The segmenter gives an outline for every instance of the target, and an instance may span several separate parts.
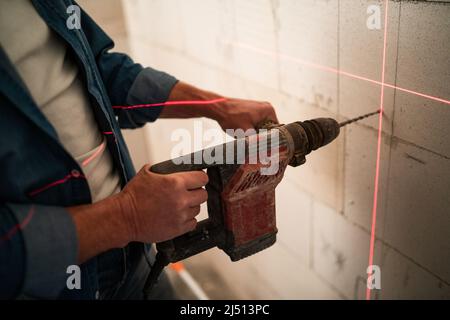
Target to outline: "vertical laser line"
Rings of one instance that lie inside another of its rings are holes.
[[[373,209],[372,210],[372,221],[370,241],[368,267],[370,267],[370,274],[372,274],[372,268],[374,253],[375,234],[376,228],[377,208],[378,196],[379,180],[380,164],[381,146],[382,130],[382,126],[384,107],[384,89],[386,58],[387,34],[388,8],[388,0],[385,0],[384,30],[383,51],[382,69],[381,82],[380,105],[378,136],[377,147],[376,164],[374,184]],[[368,274],[366,290],[366,300],[370,300],[371,296],[371,290],[368,282],[369,278],[369,274]]]

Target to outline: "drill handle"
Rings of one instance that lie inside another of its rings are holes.
[[[221,221],[220,213],[215,211],[208,210],[208,218],[199,222],[194,230],[179,236],[173,239],[162,242],[156,244],[157,254],[155,263],[145,286],[146,290],[151,290],[165,266],[184,259],[214,247],[218,244],[221,232],[218,221]],[[206,187],[209,195],[212,186],[218,183],[215,178],[211,176],[215,170],[212,168],[216,165],[209,165],[205,163],[195,164],[187,164],[181,163],[177,164],[177,161],[169,160],[153,165],[149,170],[158,174],[166,174],[207,169],[208,176],[210,176],[210,180]],[[184,157],[194,158],[195,153]],[[210,196],[208,202],[212,201]]]
[[[192,231],[173,239],[159,243],[157,245],[158,252],[164,253],[167,256],[168,262],[175,262],[188,257],[194,254],[190,254],[189,250],[198,250],[198,253],[202,251],[202,246],[211,247],[215,245],[209,244],[209,235],[208,233],[214,223],[215,219],[211,219],[210,213],[208,211],[208,218],[198,223],[195,230]],[[170,174],[180,172],[195,171],[207,169],[208,176],[210,176],[210,170],[216,164],[207,164],[203,162],[192,162],[184,163],[176,160],[182,158],[184,160],[189,159],[193,160],[197,156],[199,152],[203,152],[203,150],[197,152],[175,159],[168,160],[154,165],[150,168],[150,171],[159,174]],[[206,187],[207,191],[212,181],[210,177],[210,181]]]
[[[170,263],[174,263],[200,253],[216,246],[218,242],[217,237],[220,231],[213,227],[211,223],[207,219],[198,223],[196,229],[192,231],[167,241],[161,242],[156,244],[157,254],[149,275],[144,286],[144,293],[148,295],[156,283],[164,268]]]
[[[210,219],[206,219],[199,222],[194,230],[167,241],[157,243],[156,247],[158,252],[159,253],[164,256],[164,260],[168,263],[174,263],[192,256],[212,248],[217,245],[217,231],[210,221]]]

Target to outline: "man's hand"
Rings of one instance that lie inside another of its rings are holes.
[[[121,212],[125,224],[129,229],[130,240],[141,242],[159,242],[171,239],[194,229],[197,223],[195,217],[200,213],[200,205],[207,200],[207,192],[202,187],[208,183],[208,175],[202,171],[183,172],[166,175],[155,174],[149,171],[149,166],[145,166],[140,171],[126,186],[120,195],[119,201],[122,208]]]
[[[269,103],[249,100],[235,99],[228,99],[222,103],[220,107],[222,109],[216,119],[223,130],[230,129],[242,129],[244,130],[256,128],[257,125],[266,120],[271,120],[276,123],[279,123],[273,106]]]
[[[145,166],[140,171],[126,186],[120,193],[93,204],[66,208],[72,215],[77,231],[79,247],[79,264],[109,249],[125,247],[131,241],[146,242],[158,242],[170,239],[194,229],[197,223],[195,217],[200,211],[200,204],[207,200],[207,192],[202,187],[208,183],[208,176],[203,171],[186,172],[164,175],[153,174],[149,170],[149,166]]]
[[[160,115],[161,118],[182,118],[205,117],[210,118],[217,121],[223,130],[230,129],[241,129],[245,130],[255,128],[261,122],[267,120],[271,120],[278,123],[277,117],[274,108],[270,103],[257,101],[228,98],[221,101],[210,104],[192,105],[186,104],[165,106]],[[168,101],[214,101],[221,100],[223,97],[214,93],[199,89],[183,82],[179,82],[174,86],[169,97]]]

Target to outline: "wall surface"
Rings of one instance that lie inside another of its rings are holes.
[[[270,101],[275,107],[283,123],[325,116],[341,120],[379,109],[380,103],[384,39],[384,1],[350,0],[187,0],[123,0],[133,58],[144,64],[168,72],[189,83],[230,96]],[[450,298],[450,88],[450,1],[389,1],[386,35],[384,110],[380,150],[380,170],[374,263],[381,268],[381,290],[375,290],[371,297],[377,299],[406,298]],[[289,168],[277,191],[278,243],[270,249],[237,263],[231,263],[224,253],[214,250],[186,260],[187,268],[212,298],[253,298],[364,299],[368,264],[379,120],[375,117],[345,128],[335,143],[310,155],[303,167]],[[146,127],[152,162],[167,160],[175,143],[170,139],[173,129],[183,127],[192,130],[192,121],[161,121]],[[377,5],[381,13],[381,28],[370,30],[367,25],[369,5]],[[214,123],[205,120],[205,127],[214,127]]]

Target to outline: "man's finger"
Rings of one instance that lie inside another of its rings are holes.
[[[188,231],[192,231],[196,228],[197,224],[197,220],[196,219],[192,219],[188,221],[182,226],[183,233],[190,232]]]
[[[192,190],[188,192],[189,194],[189,207],[194,207],[198,206],[207,201],[208,197],[207,191],[205,189],[201,188],[200,189]]]
[[[205,172],[201,171],[190,171],[192,172],[188,172],[176,173],[177,174],[182,175],[185,185],[186,189],[189,190],[194,190],[200,188],[204,186],[208,183],[208,176]]]
[[[194,218],[199,214],[201,209],[200,205],[197,206],[188,208],[187,210],[186,217],[186,221],[192,220]]]

